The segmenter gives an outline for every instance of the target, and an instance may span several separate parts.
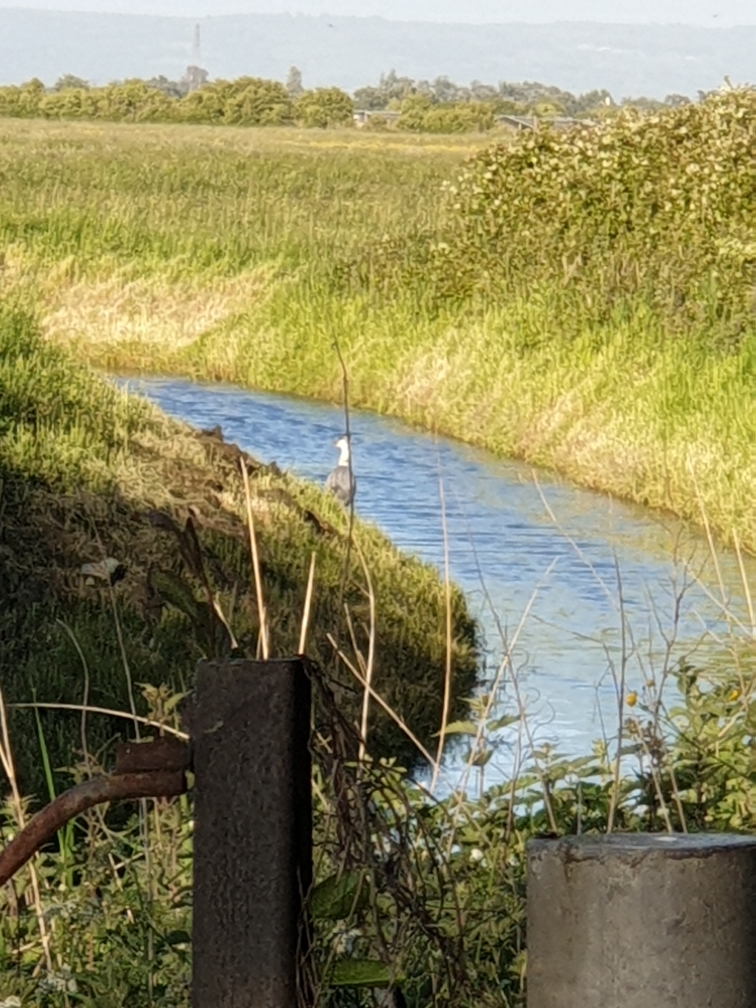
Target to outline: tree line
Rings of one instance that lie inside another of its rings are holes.
[[[0,87],[0,116],[60,119],[97,119],[139,122],[174,122],[240,125],[297,125],[305,127],[326,127],[352,124],[355,108],[373,112],[369,125],[373,128],[388,128],[390,118],[394,128],[422,132],[456,132],[491,129],[500,114],[541,116],[605,117],[628,105],[648,111],[687,103],[692,99],[674,94],[661,101],[645,98],[624,100],[617,105],[606,90],[595,90],[579,95],[537,82],[459,85],[442,76],[431,81],[414,79],[391,72],[382,75],[376,85],[359,88],[351,95],[337,87],[305,89],[300,71],[292,66],[285,83],[247,76],[232,80],[207,80],[207,72],[191,66],[182,80],[174,81],[162,76],[148,80],[132,79],[97,87],[73,75],[64,75],[49,89],[37,78],[20,85]],[[390,117],[380,117],[380,111],[395,113]]]

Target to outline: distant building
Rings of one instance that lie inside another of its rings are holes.
[[[498,125],[509,127],[518,131],[535,130],[541,125],[549,125],[558,130],[579,126],[593,127],[597,125],[595,121],[588,119],[581,119],[570,117],[553,116],[545,117],[523,116],[507,114],[495,116],[495,120]]]
[[[380,110],[356,110],[353,114],[353,119],[356,126],[361,127],[365,126],[371,118],[377,117],[388,122],[394,122],[400,117],[400,112],[396,111]]]
[[[187,67],[183,80],[187,93],[197,90],[203,86],[207,81],[209,77],[208,71],[198,66],[191,65]]]
[[[187,68],[183,80],[187,93],[195,91],[202,87],[207,81],[209,76],[208,72],[201,67],[201,49],[200,26],[195,24],[192,52],[192,63]]]
[[[598,125],[594,120],[559,116],[541,117],[504,114],[495,116],[496,125],[508,127],[518,131],[535,130],[541,125],[549,125],[558,130],[579,126],[592,127]],[[371,118],[377,118],[392,123],[398,119],[401,113],[397,111],[381,110],[355,110],[353,114],[354,122],[357,127],[364,127]]]

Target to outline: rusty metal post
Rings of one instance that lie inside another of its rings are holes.
[[[298,975],[298,958],[303,951],[302,906],[312,875],[311,770],[309,748],[311,684],[303,662],[295,659],[278,661],[203,661],[198,664],[194,699],[187,712],[193,751],[195,790],[192,1005],[196,1008],[295,1008],[308,1003]]]
[[[717,834],[671,835],[626,834],[531,841],[528,847],[527,910],[528,967],[528,1008],[742,1008],[756,1006],[756,837]]]

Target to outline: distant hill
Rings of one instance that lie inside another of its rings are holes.
[[[194,23],[202,25],[202,63],[213,77],[260,76],[283,80],[292,63],[302,69],[305,86],[337,85],[347,90],[376,82],[380,73],[392,69],[418,79],[447,75],[458,83],[538,80],[577,93],[606,87],[616,99],[641,95],[661,98],[670,93],[691,94],[719,86],[726,74],[735,82],[756,81],[756,27],[710,28],[679,25],[622,25],[582,23],[480,25],[390,21],[376,17],[364,18],[269,14],[214,16],[199,19],[0,8],[0,84],[17,83],[37,75],[48,85],[67,72],[100,84],[128,77],[181,76],[190,60]]]

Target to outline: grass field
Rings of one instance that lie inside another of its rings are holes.
[[[756,546],[756,407],[754,397],[756,346],[752,333],[736,350],[715,354],[698,340],[667,339],[658,315],[641,304],[584,328],[570,316],[570,339],[561,339],[565,318],[563,295],[543,285],[483,304],[464,299],[434,303],[426,296],[422,266],[411,263],[412,236],[443,232],[449,213],[441,185],[457,176],[464,160],[491,140],[477,135],[438,138],[336,131],[139,126],[5,121],[2,126],[0,217],[5,289],[23,293],[39,309],[45,334],[101,368],[169,372],[336,400],[342,385],[333,341],[338,339],[349,368],[353,402],[562,472],[584,484],[700,520],[702,508],[719,535]],[[411,284],[391,283],[378,290],[338,281],[338,265],[360,263],[366,249],[401,248],[406,238]]]

